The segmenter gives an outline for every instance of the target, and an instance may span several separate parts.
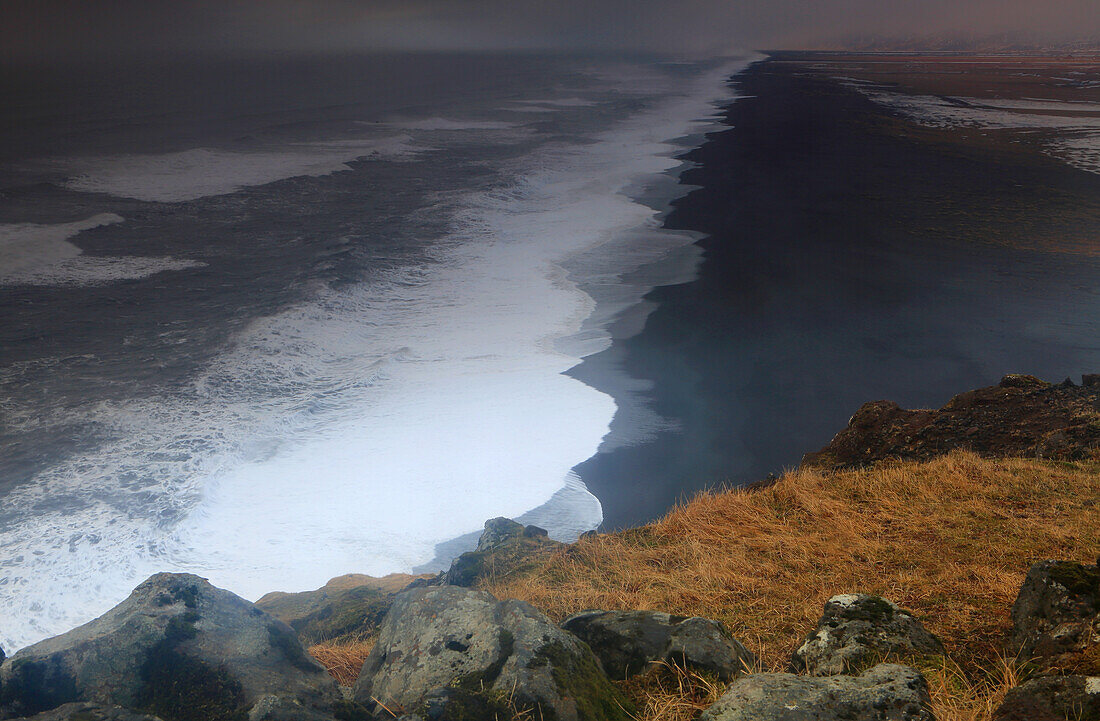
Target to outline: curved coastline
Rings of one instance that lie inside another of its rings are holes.
[[[615,389],[588,383],[573,373],[588,357],[602,353],[618,340],[640,330],[653,306],[643,299],[649,291],[664,284],[688,282],[697,272],[700,256],[695,244],[701,234],[667,228],[665,222],[674,200],[684,194],[683,173],[693,165],[683,158],[717,127],[713,113],[728,99],[729,79],[755,60],[749,57],[730,59],[716,65],[696,81],[691,91],[673,100],[669,106],[631,121],[607,133],[601,142],[631,148],[631,158],[612,175],[620,185],[615,193],[638,221],[605,232],[602,242],[580,249],[554,262],[560,281],[588,299],[591,307],[570,333],[552,338],[555,351],[578,359],[576,365],[562,373],[614,401],[614,412],[608,419],[608,429],[627,420],[631,443],[646,440],[664,426],[638,400],[630,378],[624,375]],[[568,473],[561,488],[544,503],[515,517],[520,523],[548,528],[553,539],[571,541],[602,523],[602,503],[575,472]],[[436,545],[434,559],[413,567],[414,574],[446,570],[452,559],[476,546],[481,528]],[[609,434],[605,434],[600,447],[608,443]]]
[[[600,453],[573,469],[604,504],[604,530],[633,526],[657,518],[672,505],[716,484],[743,485],[796,465],[805,449],[823,446],[861,403],[870,398],[895,398],[908,407],[940,407],[957,388],[987,385],[1011,370],[1057,379],[1096,367],[1100,354],[1081,339],[1096,336],[1089,279],[1098,271],[1095,256],[1063,249],[1056,225],[1042,230],[1001,211],[1012,197],[1020,214],[1031,208],[1069,208],[1064,197],[1075,197],[1074,217],[1091,218],[1100,178],[1051,160],[1033,140],[976,140],[949,129],[913,131],[905,118],[871,100],[845,80],[849,68],[820,69],[821,57],[778,56],[752,66],[736,78],[740,100],[725,108],[723,129],[691,152],[681,182],[698,187],[674,202],[664,226],[701,233],[699,277],[687,283],[657,287],[645,297],[653,307],[642,332],[622,338],[569,373],[617,397],[638,397],[665,425],[643,443],[615,443],[628,419],[618,419]]]

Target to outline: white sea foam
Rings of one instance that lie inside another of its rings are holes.
[[[124,218],[112,213],[100,213],[84,220],[67,223],[47,224],[22,223],[16,224],[0,224],[0,279],[11,273],[23,272],[38,266],[47,265],[80,256],[80,249],[67,240],[83,231],[110,224],[123,222]]]
[[[863,90],[873,100],[896,110],[916,121],[932,127],[968,127],[986,129],[1085,129],[1096,126],[1100,119],[1086,116],[1058,115],[1043,114],[1038,112],[1017,112],[1001,107],[984,107],[987,101],[975,99],[950,99],[933,96],[911,95],[889,92]]]
[[[1032,99],[1010,100],[966,98],[946,98],[904,94],[857,86],[874,101],[898,111],[916,122],[930,127],[993,130],[1049,131],[1043,139],[1045,152],[1082,170],[1100,174],[1100,104],[1087,102],[1068,102]]]
[[[236,192],[246,187],[263,185],[298,176],[321,176],[349,169],[348,163],[357,159],[410,160],[421,149],[412,145],[407,135],[398,135],[385,138],[365,140],[358,139],[296,144],[265,150],[242,151],[199,148],[167,154],[69,158],[44,161],[41,166],[69,174],[63,185],[74,190],[159,202],[177,202]]]
[[[574,107],[590,107],[598,104],[597,102],[579,97],[569,97],[571,98],[541,99],[515,101],[518,105],[560,107],[565,108]]]
[[[974,106],[1030,111],[1054,111],[1072,113],[1100,113],[1100,103],[1084,101],[1076,101],[1041,99],[994,99],[959,97],[953,99]]]
[[[1061,157],[1074,166],[1086,171],[1100,174],[1100,131],[1089,133],[1080,133],[1060,138],[1051,143],[1052,153]]]
[[[389,124],[405,130],[434,131],[501,130],[515,128],[517,124],[510,122],[486,120],[466,120],[437,117],[418,120],[399,120],[393,121]]]
[[[196,261],[168,257],[112,256],[83,256],[80,248],[67,240],[84,231],[106,225],[123,222],[123,218],[113,213],[102,213],[81,221],[56,224],[0,224],[0,286],[16,284],[58,286],[98,285],[122,280],[143,278],[159,272],[192,268],[203,264]]]
[[[675,169],[677,147],[665,141],[705,128],[725,79],[737,66],[717,70],[677,97],[581,145],[548,147],[500,169],[516,179],[509,189],[465,196],[450,241],[439,245],[431,262],[367,284],[320,290],[313,301],[254,323],[188,387],[170,396],[101,404],[90,412],[112,440],[108,449],[70,458],[6,497],[18,515],[0,535],[8,560],[0,561],[0,606],[4,619],[0,641],[8,651],[92,618],[123,598],[142,577],[160,569],[190,570],[250,598],[275,589],[303,591],[345,572],[384,573],[408,569],[433,557],[435,544],[478,529],[488,516],[517,516],[536,508],[553,536],[567,540],[600,522],[601,506],[569,469],[595,452],[616,410],[612,398],[562,374],[586,354],[607,345],[607,331],[590,322],[597,303],[576,284],[606,288],[621,283],[621,275],[693,241],[693,236],[659,231],[654,211],[627,197],[640,179]],[[624,294],[601,293],[603,323],[642,295],[641,287]],[[604,258],[583,276],[563,270],[584,253]]]
[[[53,264],[8,274],[0,271],[0,285],[13,284],[48,286],[86,286],[107,284],[123,280],[136,280],[162,272],[183,270],[205,266],[201,261],[168,257],[112,256],[79,256],[62,260]]]

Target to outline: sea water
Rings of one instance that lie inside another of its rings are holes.
[[[272,590],[311,590],[337,574],[407,571],[434,558],[437,544],[476,531],[487,517],[528,515],[565,541],[600,524],[601,504],[569,470],[595,453],[616,411],[616,400],[562,373],[608,345],[610,324],[636,309],[651,286],[691,278],[693,235],[661,230],[661,210],[680,193],[677,156],[714,122],[716,104],[729,100],[728,80],[748,59],[688,63],[602,57],[390,55],[365,57],[159,62],[130,67],[7,68],[2,79],[6,134],[0,145],[0,566],[0,644],[8,652],[91,619],[120,601],[147,575],[164,570],[193,572],[250,599]]]

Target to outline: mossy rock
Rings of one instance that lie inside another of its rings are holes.
[[[1077,595],[1095,595],[1100,594],[1100,568],[1072,562],[1060,561],[1055,561],[1048,566],[1048,575],[1051,580],[1067,589],[1071,593]]]
[[[634,707],[618,688],[611,683],[592,655],[578,655],[559,641],[546,644],[537,650],[534,657],[529,663],[529,667],[548,666],[562,695],[573,699],[577,706],[579,718],[588,721],[629,721],[634,718]]]
[[[434,721],[485,721],[489,719],[499,719],[503,721],[525,714],[529,714],[534,710],[524,706],[517,707],[506,691],[492,688],[468,688],[460,686],[450,686],[430,693],[416,709],[416,714]]]
[[[914,615],[888,600],[870,594],[842,594],[829,599],[824,606],[824,612],[816,628],[810,632],[792,656],[790,664],[790,671],[820,676],[843,674],[858,674],[885,660],[912,660],[917,658],[943,655],[944,647],[938,638],[926,630]]]
[[[504,693],[510,708],[529,710],[534,718],[568,721],[626,721],[629,704],[606,676],[589,648],[529,605],[515,600],[498,601],[483,591],[451,586],[413,589],[399,595],[381,627],[377,641],[354,688],[355,699],[367,707],[376,701],[390,708],[416,709],[447,688],[454,718],[498,707]]]
[[[480,580],[491,577],[498,580],[530,571],[549,555],[562,549],[566,546],[549,538],[545,530],[534,526],[523,526],[504,517],[486,521],[485,528],[476,550],[464,553],[454,560],[450,568],[443,576],[443,581],[450,586],[474,587]]]
[[[166,721],[241,721],[259,699],[283,698],[296,708],[326,712],[340,696],[333,680],[302,648],[293,630],[242,599],[189,574],[157,574],[136,588],[129,598],[101,617],[74,630],[23,649],[1,667],[4,714],[26,715],[78,700],[152,712]]]

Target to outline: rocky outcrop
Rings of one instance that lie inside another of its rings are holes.
[[[471,587],[481,578],[489,576],[501,577],[532,567],[540,560],[564,547],[562,543],[549,539],[546,531],[536,526],[524,526],[505,517],[488,520],[477,547],[474,551],[464,553],[454,560],[442,579],[444,583],[457,586]]]
[[[1091,675],[1100,675],[1100,568],[1096,565],[1062,561],[1044,560],[1031,566],[1012,608],[1013,640],[1022,657],[1037,659],[1042,667],[1074,671]]]
[[[1064,721],[1069,718],[1075,721],[1100,721],[1100,677],[1070,676],[1050,676],[1033,679],[1008,692],[1003,702],[993,714],[993,721]]]
[[[651,611],[594,611],[578,613],[563,622],[562,627],[584,641],[594,652],[611,678],[624,679],[647,670],[656,662],[673,662],[716,674],[724,680],[729,680],[754,664],[755,657],[717,621],[698,617],[690,618]]]
[[[74,701],[94,702],[148,712],[169,721],[216,721],[241,719],[260,699],[275,696],[298,708],[326,711],[340,698],[333,679],[303,649],[292,629],[248,602],[193,575],[161,573],[140,584],[126,600],[101,617],[74,630],[19,651],[1,665],[2,693],[0,717],[30,715]]]
[[[906,410],[891,401],[875,401],[861,406],[844,429],[826,447],[803,457],[802,466],[828,468],[857,467],[888,458],[923,461],[961,447],[989,457],[1022,456],[1073,460],[1096,457],[1100,450],[1100,385],[1088,382],[1091,376],[1085,376],[1086,384],[1079,387],[1067,382],[1053,386],[1032,376],[1008,375],[998,385],[967,392],[954,397],[940,410]]]
[[[412,589],[399,595],[380,629],[379,638],[364,665],[354,689],[354,698],[363,705],[380,704],[395,714],[431,712],[431,718],[481,718],[508,717],[511,707],[528,710],[534,718],[554,718],[564,721],[626,720],[628,702],[606,677],[589,648],[523,601],[498,601],[486,592],[451,586]]]
[[[747,675],[735,681],[721,698],[700,716],[699,721],[934,721],[928,709],[929,699],[926,682],[919,672],[906,666],[881,664],[858,676],[807,677],[781,673],[767,673]]]
[[[791,659],[791,671],[813,675],[827,675],[855,673],[886,659],[898,659],[914,655],[943,655],[943,644],[909,613],[890,601],[874,595],[845,594],[832,597],[825,603],[823,615],[815,629],[809,633]]]
[[[115,706],[105,706],[89,703],[77,702],[63,705],[55,709],[38,714],[21,721],[163,721],[157,717],[139,713]]]
[[[433,577],[404,574],[393,574],[380,578],[357,574],[350,574],[332,579],[323,587],[314,591],[295,593],[272,592],[267,594],[256,602],[257,607],[291,626],[304,644],[356,640],[374,631],[392,604],[394,596],[415,581]]]

